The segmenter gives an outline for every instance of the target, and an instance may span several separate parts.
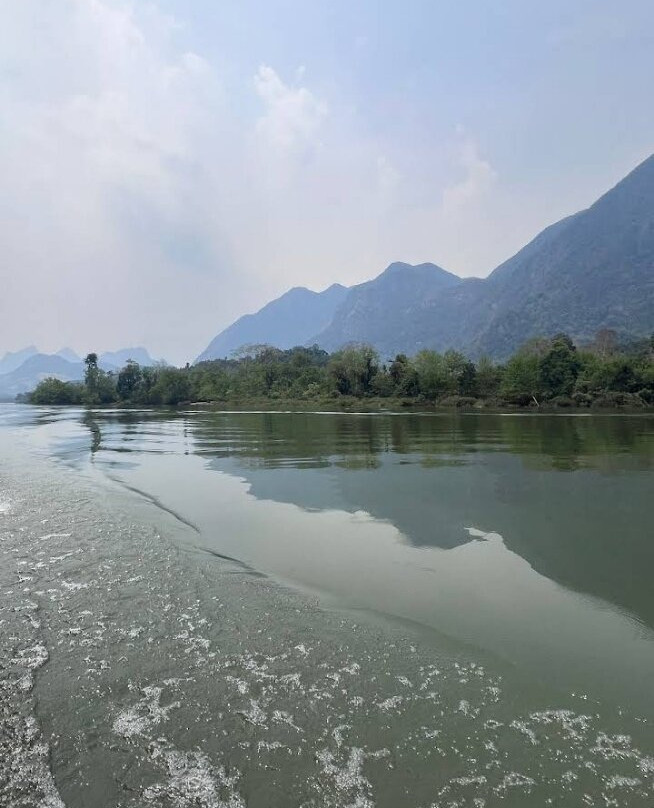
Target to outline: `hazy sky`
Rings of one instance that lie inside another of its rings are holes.
[[[450,0],[404,0],[400,2],[281,0],[3,0],[0,11],[0,353],[34,342],[45,351],[69,345],[82,353],[144,343],[154,355],[178,362],[194,358],[221,328],[295,284],[320,289],[335,281],[351,284],[373,277],[393,260],[431,261],[462,275],[485,275],[546,225],[588,204],[654,150],[654,2],[650,0]]]

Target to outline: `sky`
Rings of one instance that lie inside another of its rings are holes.
[[[2,0],[0,14],[0,354],[33,343],[47,353],[68,345],[82,354],[144,344],[153,355],[177,363],[194,360],[214,335],[234,320],[298,284],[318,291],[335,282],[351,285],[374,277],[393,261],[433,262],[462,276],[485,276],[547,225],[588,205],[654,151],[654,4],[649,0],[493,0],[405,0],[401,2],[272,0]]]

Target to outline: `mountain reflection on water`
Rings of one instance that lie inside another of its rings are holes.
[[[392,523],[412,546],[450,549],[472,540],[465,527],[472,525],[500,533],[507,546],[540,573],[566,587],[605,599],[654,628],[654,606],[650,574],[654,560],[654,538],[649,517],[654,461],[654,418],[646,416],[457,415],[359,415],[138,411],[98,411],[82,414],[82,421],[91,433],[92,452],[183,452],[207,457],[209,468],[246,478],[256,499],[288,503],[313,511],[364,511],[376,519]]]
[[[193,551],[234,558],[252,570],[318,594],[339,608],[362,611],[412,625],[441,645],[454,641],[504,659],[536,681],[654,714],[654,599],[650,582],[654,548],[650,519],[654,456],[654,419],[651,415],[403,414],[254,413],[197,411],[44,409],[24,408],[19,414],[37,445],[110,487],[118,483],[162,510],[156,528]]]

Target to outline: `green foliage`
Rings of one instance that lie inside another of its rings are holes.
[[[169,405],[177,405],[183,402],[189,401],[191,397],[191,385],[188,371],[185,369],[169,368],[167,367],[160,370],[156,381],[150,393],[151,403]]]
[[[501,394],[508,402],[521,405],[527,405],[532,401],[537,400],[541,393],[540,360],[537,353],[526,351],[520,351],[506,363],[500,388]]]
[[[576,349],[570,338],[563,334],[553,338],[548,351],[540,360],[540,381],[544,394],[548,398],[554,398],[560,396],[571,396],[581,367],[580,361],[576,353]]]
[[[419,380],[417,371],[414,365],[405,354],[398,354],[392,362],[388,370],[388,372],[396,394],[410,397],[417,396],[419,392]]]
[[[96,353],[90,353],[84,358],[85,370],[85,375],[84,380],[86,391],[87,400],[92,404],[97,397],[98,383],[100,371],[98,365],[98,357]]]
[[[373,381],[379,372],[379,358],[376,352],[370,345],[351,345],[332,355],[327,368],[335,390],[342,395],[362,396],[369,395],[373,388]]]
[[[98,363],[98,357],[96,353],[90,353],[85,357],[84,402],[91,405],[112,403],[116,401],[116,388],[115,381],[112,374],[108,374],[99,368]]]
[[[480,400],[519,406],[621,406],[638,407],[654,405],[654,342],[645,339],[619,348],[611,332],[602,332],[585,349],[577,349],[566,334],[530,340],[504,365],[497,365],[484,356],[476,364],[453,349],[442,354],[425,349],[412,358],[400,353],[386,365],[381,363],[377,353],[371,346],[352,344],[331,355],[316,346],[280,350],[267,345],[246,346],[236,358],[210,361],[190,367],[141,367],[131,360],[115,375],[99,369],[96,354],[87,355],[84,385],[47,378],[28,396],[34,404],[110,404],[117,401],[131,405],[178,405],[187,402],[243,402],[260,400],[294,400],[315,401],[330,397],[372,397],[437,402],[445,405],[470,407]]]
[[[431,350],[422,350],[416,356],[414,362],[418,378],[418,387],[420,394],[430,401],[456,393],[457,384],[452,372],[451,365],[443,355]]]
[[[483,399],[494,398],[499,394],[500,385],[502,380],[502,368],[494,364],[492,360],[487,356],[482,356],[479,360],[476,366],[476,385],[475,394]]]
[[[87,403],[104,405],[113,403],[117,401],[116,383],[116,379],[113,373],[106,373],[100,369],[97,377],[95,391],[93,397],[89,394],[87,399]]]
[[[37,405],[74,405],[81,404],[83,399],[83,390],[80,384],[69,382],[65,382],[53,377],[49,377],[41,381],[34,390],[28,395],[28,402]]]
[[[139,389],[143,381],[143,376],[139,364],[129,359],[127,363],[120,371],[117,378],[116,389],[119,399],[124,401],[135,400],[138,398]]]

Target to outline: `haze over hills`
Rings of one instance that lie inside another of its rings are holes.
[[[240,319],[217,337],[199,359],[224,356],[244,343],[268,343],[281,348],[316,343],[330,352],[352,341],[371,343],[387,358],[400,351],[412,355],[424,347],[437,350],[460,349],[473,358],[485,353],[503,360],[532,336],[550,336],[563,330],[579,341],[589,340],[600,328],[610,328],[625,336],[644,336],[654,331],[654,154],[587,209],[549,226],[514,256],[497,267],[487,278],[460,278],[432,264],[410,265],[396,262],[371,281],[346,289],[340,286],[334,307],[324,306],[320,314],[328,321],[321,329],[318,320],[307,315],[307,301],[322,295],[304,290],[292,290],[254,314]],[[311,320],[317,327],[307,333]]]
[[[245,315],[216,336],[196,361],[226,357],[243,345],[267,343],[280,348],[316,344],[331,352],[350,342],[365,342],[377,347],[384,360],[400,352],[412,355],[424,348],[461,350],[473,359],[485,354],[504,360],[531,336],[549,336],[562,330],[578,341],[590,340],[600,328],[610,328],[626,337],[646,336],[654,332],[654,154],[588,208],[551,225],[484,279],[459,277],[429,262],[414,266],[396,261],[373,280],[348,288],[336,283],[320,293],[296,286],[254,314]],[[46,375],[74,381],[83,377],[83,363],[74,351],[67,347],[52,355],[40,354],[34,345],[0,358],[0,397],[9,398],[31,389]],[[145,366],[155,362],[145,348],[135,347],[99,354],[100,367],[115,372],[130,358]]]
[[[33,345],[32,345],[15,352],[6,352],[0,360],[0,375],[3,374],[9,373],[21,366],[26,360],[37,353],[38,353],[38,349]]]
[[[33,345],[18,352],[6,353],[0,362],[0,400],[12,400],[18,395],[34,389],[39,382],[48,377],[54,377],[64,381],[81,381],[84,377],[84,363],[72,349],[64,348],[55,354],[42,354]],[[111,352],[105,352],[99,355],[99,366],[106,371],[117,372],[130,358],[144,366],[153,366],[155,361],[144,347],[134,347]]]
[[[144,347],[138,346],[136,347],[126,348],[111,352],[104,352],[99,355],[99,366],[106,370],[118,369],[124,366],[129,359],[143,366],[151,366],[162,360],[155,360]]]
[[[10,372],[0,375],[0,400],[12,400],[18,395],[34,389],[39,382],[48,377],[55,377],[63,381],[78,381],[84,377],[84,366],[82,362],[74,363],[56,354],[45,354],[37,353],[29,356],[21,365]]]
[[[349,289],[339,284],[334,284],[321,292],[315,292],[303,287],[296,287],[269,303],[256,313],[243,316],[230,326],[218,334],[196,360],[196,362],[227,357],[235,350],[245,345],[264,343],[269,343],[284,349],[304,344],[315,334],[327,327],[332,320],[335,310],[345,297]]]
[[[61,357],[71,362],[81,362],[82,358],[73,350],[67,347],[65,347],[56,352],[56,355]]]

